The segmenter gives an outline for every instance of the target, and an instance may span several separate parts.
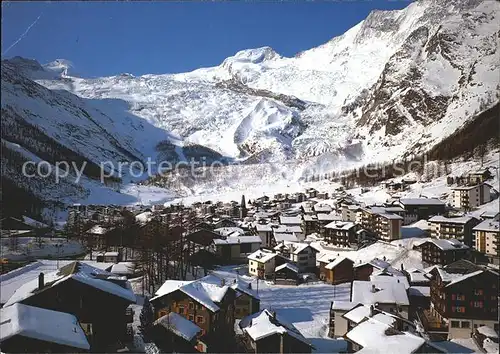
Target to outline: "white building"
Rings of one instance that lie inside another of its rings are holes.
[[[490,263],[499,264],[499,258],[498,254],[500,238],[500,230],[499,228],[500,222],[489,219],[487,219],[477,225],[473,229],[473,246],[476,250],[480,252],[485,253],[488,258]]]
[[[490,192],[491,186],[485,183],[475,185],[471,186],[464,186],[456,187],[452,188],[453,192],[453,206],[457,208],[464,209],[468,210],[489,202],[490,200]]]
[[[262,278],[269,276],[273,274],[276,267],[276,258],[278,254],[272,251],[268,250],[258,250],[247,257],[249,261],[249,265],[248,270],[250,275],[255,276]]]
[[[274,249],[280,253],[284,257],[288,258],[298,266],[299,272],[303,272],[314,271],[316,267],[316,255],[318,252],[316,249],[305,243],[300,243],[286,242],[286,241],[277,245]]]

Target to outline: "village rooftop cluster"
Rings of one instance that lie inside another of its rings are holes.
[[[119,351],[297,353],[320,351],[317,342],[303,334],[291,317],[268,303],[278,304],[282,299],[272,299],[273,288],[284,294],[295,289],[304,289],[305,298],[320,286],[331,290],[329,298],[320,300],[328,303],[324,340],[345,352],[391,352],[395,346],[400,353],[451,352],[457,341],[467,341],[486,353],[498,352],[498,272],[499,210],[474,216],[470,212],[499,196],[489,183],[491,175],[486,169],[448,180],[452,196],[450,204],[438,197],[397,198],[397,192],[408,189],[415,181],[387,182],[384,187],[395,196],[380,205],[366,205],[342,187],[326,191],[309,188],[302,192],[261,197],[226,203],[208,201],[186,206],[181,204],[126,207],[76,204],[70,207],[65,230],[54,232],[53,227],[23,216],[12,216],[2,220],[2,245],[16,255],[19,263],[23,255],[26,262],[19,268],[10,259],[2,259],[0,346],[3,352],[103,352]],[[50,250],[57,238],[57,253],[46,254],[53,259],[32,256],[43,249]],[[60,251],[73,242],[80,244],[82,249],[71,255]],[[30,242],[29,253],[21,246]]]

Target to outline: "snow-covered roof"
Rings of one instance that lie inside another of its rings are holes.
[[[328,204],[320,203],[318,203],[313,206],[314,211],[319,212],[328,212],[332,211],[332,207]]]
[[[391,275],[391,274],[384,271],[379,271],[377,272],[373,272],[370,276],[370,281],[376,282],[378,283],[382,282],[387,282],[402,283],[405,287],[407,290],[410,286],[406,277],[407,276],[401,275]]]
[[[150,211],[146,211],[136,215],[135,218],[137,222],[143,224],[149,222],[153,217],[153,213]]]
[[[273,230],[272,226],[275,224],[261,224],[257,223],[255,225],[257,232],[272,232]]]
[[[53,272],[58,269],[57,266],[63,267],[73,262],[74,261],[62,260],[58,261],[54,260],[37,260],[37,261],[16,269],[4,274],[0,275],[0,285],[1,289],[0,294],[0,304],[6,303],[16,290],[26,283],[34,279],[38,279],[39,273],[44,272],[46,278],[48,274]],[[114,263],[97,262],[85,260],[80,262],[85,263],[102,270],[110,269]]]
[[[401,198],[399,202],[403,205],[439,205],[441,206],[446,204],[442,201],[438,199],[434,198]]]
[[[429,219],[429,222],[434,223],[448,223],[461,224],[465,224],[474,218],[472,216],[452,217],[449,218],[444,216],[438,215],[434,216]]]
[[[102,235],[111,230],[113,228],[109,228],[98,225],[94,225],[93,227],[88,230],[87,229],[87,233],[97,235]]]
[[[450,283],[445,286],[448,287],[455,284],[467,279],[478,275],[483,273],[485,271],[481,270],[480,270],[473,272],[457,277],[450,282]]]
[[[338,230],[342,230],[347,231],[356,226],[357,225],[353,222],[337,221],[333,221],[325,226],[325,228],[333,229]]]
[[[214,282],[209,279],[202,278],[194,281],[184,281],[168,280],[160,287],[151,300],[153,300],[178,290],[184,293],[213,312],[216,312],[220,310],[219,306],[215,303],[220,303],[226,294],[230,286]]]
[[[244,235],[244,230],[238,227],[221,227],[223,228],[219,228],[212,230],[217,233],[218,233],[223,236],[228,236],[236,232],[242,235]]]
[[[337,214],[331,213],[328,214],[324,213],[320,213],[322,214],[317,214],[317,219],[320,221],[333,221],[338,220],[338,221],[342,220],[342,216]]]
[[[283,270],[281,269],[287,268],[294,272],[298,273],[299,271],[298,267],[295,265],[291,263],[287,262],[287,263],[282,264],[276,267],[275,270],[276,271]]]
[[[491,188],[491,186],[485,183],[479,183],[479,184],[467,186],[459,186],[453,187],[450,189],[455,190],[469,190],[477,188],[483,185],[484,185]]]
[[[333,301],[331,305],[331,309],[333,310],[350,311],[352,308],[358,304],[348,301]]]
[[[134,274],[135,266],[136,265],[132,262],[120,262],[116,264],[114,264],[111,268],[111,273],[118,274],[123,274],[127,275]]]
[[[258,250],[248,256],[247,259],[257,261],[261,263],[265,263],[267,262],[276,256],[277,256],[277,253],[272,252],[268,251]]]
[[[409,305],[409,302],[405,286],[402,282],[382,281],[353,281],[352,286],[351,301],[354,302],[366,304],[373,304],[377,303],[386,304],[390,304]]]
[[[430,297],[430,287],[428,286],[410,286],[410,288],[408,290],[409,295],[412,296],[417,296]]]
[[[500,233],[500,223],[499,221],[489,220],[484,220],[473,228],[473,231],[480,231],[493,232]]]
[[[299,241],[295,233],[276,233],[276,231],[273,235],[276,242],[288,241],[291,242],[297,242]]]
[[[479,333],[489,338],[498,338],[498,333],[492,328],[488,326],[483,326],[485,325],[477,327],[477,330]]]
[[[393,220],[403,220],[403,217],[400,216],[396,214],[389,213],[384,212],[382,213],[376,213],[381,217],[382,217],[386,219]]]
[[[296,225],[294,226],[289,226],[281,225],[273,229],[274,233],[302,233],[302,229],[301,226]]]
[[[296,329],[294,325],[286,321],[280,316],[271,312],[268,308],[244,318],[240,322],[240,328],[252,338],[253,342],[276,334],[287,334],[306,344],[311,345],[307,339]]]
[[[365,318],[369,317],[371,312],[370,307],[370,305],[368,305],[360,304],[360,305],[353,307],[347,312],[343,315],[343,317],[354,323],[359,323]],[[360,303],[352,302],[351,303],[358,304]]]
[[[454,239],[428,239],[428,240],[420,244],[421,245],[428,242],[432,243],[442,250],[449,250],[464,249],[468,249],[469,247],[458,240]]]
[[[85,350],[89,350],[90,346],[83,330],[75,316],[71,314],[16,303],[0,309],[0,316],[1,320],[0,327],[0,343],[14,336],[18,335],[23,337],[35,339],[43,341]]]
[[[44,274],[44,286],[43,290],[56,285],[70,279],[80,282],[92,287],[119,297],[134,303],[136,302],[136,297],[132,290],[129,282],[123,277],[119,277],[114,274],[89,265],[81,262],[73,262],[54,272]],[[5,304],[7,306],[20,302],[30,297],[39,292],[38,285],[38,277],[18,288]],[[120,280],[122,284],[117,284],[115,280]]]
[[[161,317],[154,322],[155,325],[160,325],[168,330],[190,342],[203,330],[192,322],[188,320],[182,316],[174,312],[170,312],[170,313],[166,315]]]
[[[232,236],[228,237],[225,239],[214,239],[213,241],[215,245],[229,245],[247,243],[256,243],[260,244],[262,242],[260,237],[258,236],[252,236],[248,235],[246,236],[242,235],[240,236]]]
[[[326,265],[325,268],[330,270],[334,268],[346,259],[351,261],[352,262],[348,257],[342,256],[340,256],[336,258],[331,262]]]
[[[373,318],[369,318],[359,324],[346,334],[347,338],[363,347],[363,349],[370,349],[367,352],[384,354],[389,353],[394,353],[396,348],[398,353],[414,353],[425,343],[425,339],[407,332],[399,332],[392,327],[395,320],[388,316],[381,314],[376,314]]]
[[[279,218],[280,224],[285,225],[299,225],[302,223],[302,219],[301,216],[280,216]]]
[[[409,272],[410,282],[418,282],[422,283],[423,282],[427,283],[430,282],[429,276],[425,273],[415,272]]]

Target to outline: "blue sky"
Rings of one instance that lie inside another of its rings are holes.
[[[365,18],[372,9],[399,9],[407,6],[411,0],[333,0],[321,2],[283,2],[271,1],[261,2],[251,1],[229,2],[71,2],[24,2],[2,3],[2,59],[18,55],[46,63],[58,58],[68,59],[74,64],[76,72],[89,77],[111,75],[127,72],[136,75],[151,73],[171,73],[189,71],[197,68],[218,65],[227,57],[243,49],[270,46],[283,56],[292,56],[299,52],[319,45],[344,32]],[[18,43],[12,46],[25,32],[31,24],[32,26]]]

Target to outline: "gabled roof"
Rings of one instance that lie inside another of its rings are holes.
[[[155,325],[160,325],[169,331],[182,338],[190,342],[203,330],[192,322],[180,315],[174,312],[170,312],[169,314],[161,317],[154,322]]]
[[[342,256],[335,258],[335,260],[329,263],[325,266],[325,268],[330,270],[333,269],[340,264],[345,261],[348,261],[354,264],[354,262],[350,259],[346,257]]]
[[[291,263],[287,262],[287,263],[282,264],[276,267],[275,270],[276,271],[277,271],[281,270],[285,268],[289,269],[294,272],[297,273],[299,272],[299,270],[297,266]]]
[[[161,297],[176,291],[180,291],[204,306],[212,312],[216,312],[220,310],[219,306],[216,304],[221,302],[229,289],[229,286],[215,283],[204,278],[193,281],[189,281],[167,280],[157,291],[151,301],[153,301]]]
[[[258,250],[248,256],[247,258],[251,260],[257,261],[261,263],[265,263],[272,259],[273,258],[279,254],[269,251]]]
[[[428,220],[430,221],[428,222],[435,223],[446,223],[461,224],[465,224],[474,219],[476,219],[475,218],[471,216],[453,217],[448,217],[437,215],[439,216],[434,216]]]
[[[351,301],[359,303],[368,304],[384,303],[388,304],[409,305],[409,301],[406,290],[405,284],[401,283],[384,281],[357,281],[357,280],[352,283]]]
[[[469,248],[469,247],[458,240],[454,239],[429,239],[419,244],[419,247],[426,243],[431,243],[435,245],[440,249],[444,251],[451,250],[455,250],[462,249],[464,250]]]
[[[367,353],[392,353],[396,352],[401,353],[415,353],[421,346],[425,344],[425,339],[417,336],[408,332],[400,332],[393,327],[394,319],[383,314],[378,314],[371,318],[368,318],[360,323],[346,334],[346,338],[355,343],[363,347],[363,351]]]
[[[266,309],[244,318],[240,321],[240,327],[254,342],[264,338],[277,334],[287,334],[304,343],[312,347],[313,347],[305,337],[296,329],[294,325],[286,321],[280,316]]]
[[[44,285],[43,289],[38,289],[38,278],[32,280],[19,287],[9,299],[4,306],[8,306],[22,301],[38,293],[46,290],[70,279],[80,282],[94,288],[108,293],[126,300],[132,303],[136,303],[136,297],[131,288],[130,284],[125,277],[121,277],[114,274],[89,265],[84,263],[77,262],[73,262],[52,273],[44,274]]]
[[[23,337],[35,339],[43,341],[85,350],[89,350],[90,346],[83,330],[75,316],[71,314],[16,303],[0,309],[0,316],[1,320],[0,327],[0,343],[10,338],[18,335]]]
[[[279,218],[280,224],[285,225],[299,225],[302,223],[302,219],[301,216],[280,216]]]

